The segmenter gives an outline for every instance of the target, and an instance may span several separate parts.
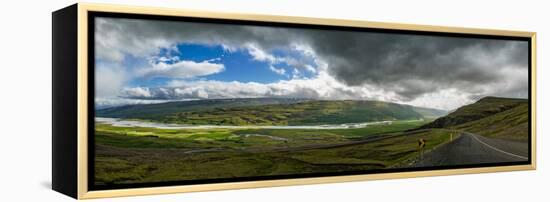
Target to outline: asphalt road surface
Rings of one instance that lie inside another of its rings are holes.
[[[438,148],[431,152],[427,153],[412,166],[415,167],[448,166],[457,165],[463,165],[489,163],[514,162],[528,161],[528,143],[489,138],[474,134],[465,132],[463,132],[461,136],[449,143]]]

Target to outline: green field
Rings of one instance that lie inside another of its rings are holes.
[[[417,157],[417,140],[422,137],[428,140],[428,149],[449,140],[449,133],[443,130],[428,130],[409,134],[401,131],[414,128],[426,123],[428,121],[398,122],[389,125],[374,125],[366,128],[323,130],[307,129],[203,129],[181,130],[135,127],[115,127],[105,124],[97,124],[96,129],[96,155],[95,164],[96,184],[118,184],[214,178],[221,178],[327,172],[349,171],[390,168],[395,166],[406,159]],[[368,138],[379,138],[387,137],[378,141],[368,142]],[[349,144],[358,141],[366,141],[362,144]]]
[[[310,125],[356,123],[389,120],[408,120],[426,118],[433,118],[444,115],[445,111],[386,102],[349,100],[335,101],[311,100],[265,99],[233,99],[229,100],[193,101],[118,107],[96,111],[96,115],[100,117],[110,117],[143,120],[166,123],[201,125],[216,125],[239,126],[247,125],[262,126],[285,125]]]
[[[410,166],[419,156],[418,140],[423,139],[428,141],[424,150],[428,152],[451,141],[454,135],[449,131],[465,131],[490,137],[524,142],[528,137],[528,102],[523,99],[515,99],[488,97],[462,107],[443,117],[444,111],[375,101],[319,101],[284,99],[243,99],[194,101],[144,105],[135,105],[99,110],[97,115],[141,122],[174,123],[190,126],[204,125],[215,126],[210,128],[164,129],[149,127],[120,127],[108,122],[97,122],[95,128],[95,185],[125,184],[223,178],[359,171]],[[357,128],[331,129],[313,127],[326,124],[361,123],[374,121],[392,121]],[[308,129],[288,129],[297,124]],[[273,126],[268,128],[260,126]]]
[[[499,98],[495,97],[486,97],[472,104],[464,106],[444,117],[439,118],[432,122],[421,127],[424,128],[440,128],[455,129],[470,132],[489,137],[518,141],[528,141],[529,115],[529,102],[525,99]]]

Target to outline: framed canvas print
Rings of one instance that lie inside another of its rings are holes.
[[[76,4],[53,13],[53,189],[77,199],[321,183],[507,171],[535,169],[535,33],[529,32],[384,23],[329,19],[189,11],[184,10],[90,4]]]

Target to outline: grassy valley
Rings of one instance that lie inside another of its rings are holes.
[[[236,99],[211,99],[203,100],[181,101],[153,104],[146,104],[128,105],[108,108],[96,110],[96,117],[132,118],[141,119],[159,119],[165,116],[170,115],[176,112],[197,111],[211,110],[217,108],[227,108],[243,106],[254,106],[274,104],[288,104],[302,102],[306,99],[276,98],[258,98],[250,99],[238,98]]]
[[[202,101],[178,102],[147,105],[137,105],[98,110],[95,114],[100,117],[108,117],[138,119],[148,120],[157,122],[199,125],[309,125],[355,123],[389,120],[409,120],[425,118],[434,118],[442,115],[446,112],[441,110],[422,108],[385,102],[373,101],[332,101],[310,100],[270,99],[252,99],[208,100]]]
[[[443,130],[426,130],[410,132],[404,132],[419,127],[434,119],[426,118],[440,116],[446,112],[440,110],[376,101],[336,101],[281,99],[261,99],[242,99],[210,100],[127,106],[97,110],[96,115],[100,117],[110,117],[143,121],[195,125],[248,126],[253,127],[239,128],[177,129],[146,127],[121,127],[99,122],[95,125],[96,155],[95,162],[96,184],[100,185],[200,179],[276,175],[318,173],[390,168],[400,164],[403,160],[417,157],[417,142],[419,138],[430,139],[428,149],[449,141],[449,133]],[[303,129],[278,129],[254,128],[254,126],[301,126],[331,124],[358,123],[391,120],[392,121],[358,128],[320,129],[309,128]]]
[[[449,130],[461,130],[491,137],[524,141],[527,137],[528,105],[527,100],[488,97],[460,108],[449,114],[445,111],[377,101],[339,101],[272,99],[246,99],[212,100],[128,106],[97,110],[97,116],[137,120],[147,122],[175,123],[189,125],[246,126],[242,127],[189,128],[136,127],[132,126],[122,127],[96,121],[95,132],[96,153],[95,160],[95,184],[102,185],[242,177],[374,170],[406,166],[419,157],[418,140],[423,139],[427,141],[425,150],[429,151],[452,141],[454,133]],[[261,128],[253,126],[300,126],[368,122],[385,120],[393,121],[356,128],[321,129],[311,128],[299,129],[291,128]]]
[[[406,122],[398,122],[388,125],[375,125],[365,128],[325,130],[287,129],[199,129],[191,130],[146,128],[140,127],[116,127],[99,124],[96,130],[96,156],[95,160],[96,184],[101,185],[203,179],[317,173],[369,170],[391,168],[410,158],[414,158],[418,155],[417,140],[421,138],[429,140],[426,150],[450,141],[449,134],[446,130],[427,130],[411,132],[402,132],[426,124],[426,121]]]
[[[472,104],[461,107],[448,115],[437,119],[432,122],[421,127],[422,129],[431,128],[437,128],[458,129],[486,136],[506,139],[527,141],[528,135],[528,115],[529,104],[527,99],[518,99],[491,97],[486,97]]]

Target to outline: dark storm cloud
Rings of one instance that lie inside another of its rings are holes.
[[[413,35],[340,31],[332,31],[244,26],[137,20],[103,18],[98,21],[96,29],[97,36],[96,45],[99,57],[116,60],[123,54],[130,54],[144,56],[157,53],[159,48],[165,48],[180,43],[200,43],[217,45],[221,44],[229,50],[242,48],[251,45],[267,52],[277,49],[284,49],[297,44],[310,48],[318,58],[326,63],[330,75],[348,86],[361,86],[366,85],[394,93],[398,101],[410,101],[429,93],[436,93],[442,90],[455,89],[473,98],[488,96],[527,97],[528,42],[519,41]],[[302,91],[305,96],[317,97],[320,93],[307,89]],[[343,90],[337,90],[349,95],[354,93]]]
[[[266,29],[250,26],[238,26],[214,24],[202,23],[189,23],[169,21],[160,21],[110,18],[98,18],[96,21],[96,45],[98,54],[113,54],[104,57],[113,59],[111,55],[117,55],[116,51],[139,56],[147,56],[154,53],[157,53],[159,48],[164,48],[177,45],[173,43],[197,43],[217,45],[221,44],[230,49],[244,48],[242,46],[251,44],[263,49],[287,48],[290,40],[299,40],[302,35],[294,35],[286,29],[282,28],[272,28]]]
[[[506,68],[522,68],[526,70],[528,64],[527,49],[527,42],[480,39],[392,34],[344,32],[318,32],[311,36],[311,43],[315,51],[330,64],[329,71],[338,79],[351,86],[370,84],[396,92],[405,99],[410,100],[420,95],[451,87],[460,88],[467,91],[474,90],[476,85],[487,85],[506,78]],[[516,85],[526,86],[524,82]]]

